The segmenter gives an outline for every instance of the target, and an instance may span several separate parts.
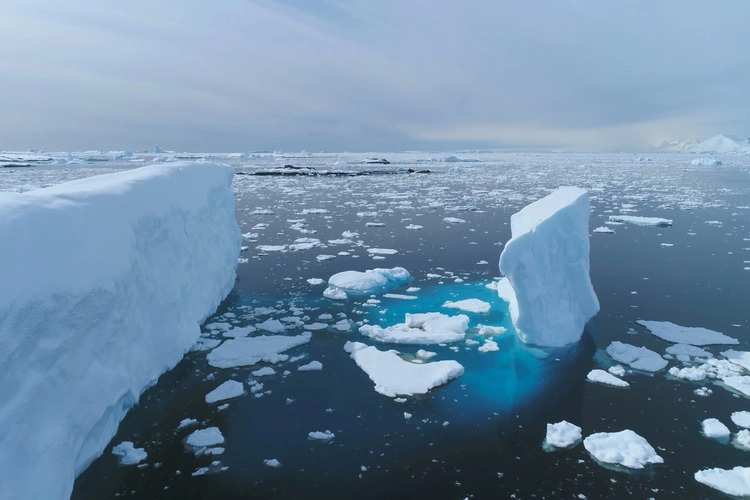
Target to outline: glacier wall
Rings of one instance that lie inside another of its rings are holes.
[[[154,383],[161,374],[172,368],[199,337],[199,326],[233,288],[242,237],[235,218],[231,184],[234,173],[230,167],[216,164],[179,162],[89,178],[27,193],[0,193],[0,443],[0,496],[4,499],[69,498],[75,477],[102,453],[128,409],[136,403],[142,391]]]
[[[525,207],[511,217],[511,239],[506,244],[499,260],[499,268],[505,277],[498,285],[498,294],[509,303],[509,311],[518,335],[523,342],[541,346],[558,347],[578,341],[588,320],[599,311],[599,303],[590,280],[589,269],[589,235],[588,231],[590,207],[588,193],[578,187],[562,187],[549,195]]]

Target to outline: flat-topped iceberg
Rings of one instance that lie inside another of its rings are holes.
[[[672,220],[668,219],[652,217],[621,215],[609,215],[609,221],[614,222],[636,224],[634,225],[650,226],[665,227],[672,226],[673,222]]]
[[[434,387],[444,384],[460,376],[465,372],[463,366],[457,362],[452,360],[431,362],[419,364],[406,361],[400,357],[398,351],[381,351],[374,347],[358,342],[347,341],[344,348],[351,356],[358,366],[363,369],[375,384],[375,390],[379,393],[389,397],[404,395],[424,394]]]
[[[589,200],[587,191],[574,187],[562,187],[551,194],[525,207],[511,217],[512,238],[506,244],[499,261],[499,269],[506,277],[498,286],[498,295],[509,302],[510,314],[518,335],[523,342],[543,346],[558,347],[578,341],[588,320],[599,311],[599,303],[589,277]]]
[[[231,186],[234,169],[218,164],[181,162],[93,177],[21,194],[0,193],[0,383],[0,493],[3,498],[69,498],[75,477],[103,452],[128,409],[136,403],[142,391],[178,362],[200,336],[200,325],[233,288],[241,243]]]

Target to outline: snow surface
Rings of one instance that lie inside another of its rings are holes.
[[[558,448],[566,448],[575,445],[582,437],[582,429],[575,425],[563,420],[563,421],[553,424],[547,424],[546,429],[546,436],[545,443],[550,446]]]
[[[672,220],[668,219],[653,217],[632,216],[624,215],[609,215],[609,221],[614,222],[628,223],[645,226],[655,226],[662,227],[671,226],[673,222]]]
[[[694,475],[695,480],[728,495],[742,497],[750,495],[750,467],[744,467],[738,466],[731,469],[712,468],[698,471]]]
[[[409,344],[420,344],[424,345],[454,342],[465,339],[465,333],[469,326],[469,317],[465,315],[450,316],[436,312],[429,313],[405,314],[405,322],[384,328],[378,325],[364,325],[359,328],[360,333],[375,340],[388,343]]]
[[[614,341],[606,349],[607,354],[615,360],[621,363],[628,364],[631,368],[643,371],[654,372],[660,371],[666,367],[668,362],[657,353],[644,347],[638,347],[618,341]]]
[[[652,463],[663,463],[663,459],[659,456],[651,445],[642,437],[631,430],[627,429],[619,432],[592,434],[584,439],[584,447],[595,459],[603,463],[620,465],[634,469],[642,469],[646,465]]]
[[[375,384],[375,390],[379,393],[389,397],[394,397],[401,395],[425,394],[431,389],[461,376],[464,372],[463,366],[456,361],[450,360],[417,364],[406,361],[400,357],[398,351],[381,351],[374,347],[358,342],[347,341],[344,348],[356,363],[369,377]]]
[[[124,441],[112,448],[112,453],[120,457],[120,463],[123,465],[132,465],[137,464],[146,459],[148,455],[143,448],[135,448],[133,443],[129,441]]]
[[[585,190],[574,187],[562,187],[549,195],[525,207],[511,217],[511,240],[506,243],[499,261],[499,269],[507,278],[507,283],[497,285],[500,298],[508,298],[511,317],[519,337],[523,342],[543,346],[561,346],[578,341],[588,320],[599,311],[599,303],[589,277],[589,197]]]
[[[654,321],[638,320],[637,323],[646,328],[655,336],[670,342],[687,344],[695,346],[702,346],[716,344],[739,344],[738,340],[719,332],[700,327],[686,327],[665,321]]]
[[[244,386],[242,382],[232,380],[228,380],[220,385],[205,396],[205,401],[209,404],[241,396],[244,392]]]
[[[619,378],[612,374],[600,369],[594,369],[587,374],[587,378],[589,381],[611,386],[618,387],[629,387],[629,383]]]
[[[292,348],[309,342],[311,338],[309,331],[296,336],[271,335],[267,336],[247,337],[232,339],[226,341],[207,355],[207,360],[210,365],[219,368],[230,368],[257,364],[262,361],[270,363],[275,363],[287,360],[288,356],[280,353]]]
[[[490,312],[491,304],[479,299],[471,298],[457,301],[447,301],[441,306],[443,307],[462,311],[472,313],[485,314]]]
[[[69,498],[75,477],[103,452],[128,409],[136,403],[142,391],[178,362],[200,336],[200,325],[233,287],[242,238],[234,216],[235,202],[230,188],[234,169],[219,164],[178,162],[92,177],[26,193],[0,193],[0,367],[0,427],[9,431],[0,433],[0,491],[5,498]]]

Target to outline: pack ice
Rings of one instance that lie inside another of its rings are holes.
[[[178,362],[199,336],[199,326],[233,287],[242,238],[234,216],[234,199],[230,188],[234,171],[226,166],[208,163],[171,163],[85,179],[22,194],[0,193],[0,336],[0,429],[0,496],[7,499],[32,498],[69,498],[75,477],[102,453],[128,409],[134,405],[142,391]]]
[[[499,296],[509,302],[509,311],[518,335],[523,342],[541,346],[558,347],[578,341],[588,320],[599,311],[599,303],[591,283],[589,273],[589,243],[588,224],[590,211],[588,193],[578,187],[562,187],[549,195],[525,207],[511,217],[511,240],[507,242],[499,260],[499,268],[505,277],[498,286]]]

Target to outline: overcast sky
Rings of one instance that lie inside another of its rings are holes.
[[[703,140],[718,133],[750,136],[750,2],[743,0],[514,0],[219,0],[97,0],[0,0],[0,149],[25,149],[30,146],[48,150],[143,149],[156,145],[179,151],[323,150],[354,151],[478,148],[528,146],[637,150],[665,139],[696,137]]]

